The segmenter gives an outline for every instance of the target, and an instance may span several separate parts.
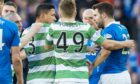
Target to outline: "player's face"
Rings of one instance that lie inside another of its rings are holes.
[[[2,16],[4,16],[10,13],[16,13],[16,9],[12,6],[6,5],[4,5],[2,11]]]
[[[88,23],[91,25],[90,21],[88,19],[94,20],[93,19],[93,14],[91,13],[87,13],[83,14],[83,20],[82,18],[83,22]]]
[[[49,23],[53,23],[56,19],[55,14],[56,16],[55,11],[54,9],[51,9],[49,12],[44,15],[44,17],[43,21]]]
[[[103,19],[101,15],[98,11],[98,9],[92,10],[94,11],[93,16],[93,18],[96,24],[97,24],[99,28],[103,28],[104,27],[103,23]]]
[[[16,16],[14,19],[14,21],[17,25],[19,29],[20,33],[22,30],[22,21],[20,16]]]

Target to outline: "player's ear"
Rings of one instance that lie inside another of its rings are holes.
[[[43,18],[44,18],[46,14],[45,13],[41,13],[40,17]]]
[[[102,17],[105,19],[107,16],[105,13],[102,13]]]

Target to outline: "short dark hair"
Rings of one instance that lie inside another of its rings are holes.
[[[17,7],[16,3],[15,3],[11,1],[7,1],[9,2],[5,2],[4,5],[6,5],[13,6],[17,11]]]
[[[74,13],[75,15],[76,8],[76,4],[75,0],[61,0],[59,6],[59,7],[63,14],[67,17],[73,17]]]
[[[41,4],[37,7],[37,9],[35,15],[36,19],[37,18],[42,14],[40,13],[46,13],[50,11],[50,9],[54,9],[55,8],[52,4],[48,3],[43,3]]]
[[[102,2],[97,4],[96,4],[91,7],[94,9],[98,9],[98,10],[100,14],[105,13],[109,16],[107,17],[113,17],[114,11],[114,9],[111,3],[107,2]]]

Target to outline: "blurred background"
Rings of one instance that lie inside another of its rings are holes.
[[[113,4],[114,8],[115,8],[114,12],[115,18],[118,22],[119,21],[127,27],[130,34],[131,39],[132,39],[136,40],[137,44],[137,51],[131,51],[131,53],[128,60],[128,67],[131,73],[131,76],[133,84],[140,84],[140,51],[140,33],[140,0],[76,0],[77,4],[77,9],[78,13],[76,17],[76,20],[81,21],[81,16],[83,11],[88,8],[91,8],[93,4],[99,3],[100,2],[107,1]],[[56,12],[57,14],[58,10],[58,4],[60,0],[5,0],[5,2],[10,1],[12,1],[16,3],[18,7],[18,12],[22,18],[23,26],[23,28],[26,28],[30,26],[35,20],[34,15],[35,15],[36,7],[41,3],[51,3],[55,6]],[[58,14],[56,16],[58,19]]]

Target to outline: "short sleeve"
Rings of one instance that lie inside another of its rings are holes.
[[[99,45],[101,45],[105,40],[105,38],[101,36],[101,32],[100,31],[96,31],[91,38],[92,41]]]
[[[19,46],[20,40],[20,38],[18,32],[18,28],[16,24],[12,23],[10,27],[12,27],[13,31],[14,29],[13,35],[12,46]]]

